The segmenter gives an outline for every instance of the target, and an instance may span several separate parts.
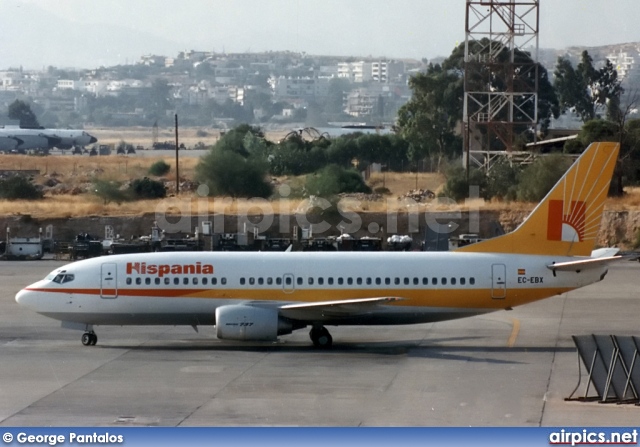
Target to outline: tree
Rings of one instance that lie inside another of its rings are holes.
[[[266,162],[253,158],[244,157],[237,151],[225,150],[215,145],[208,154],[202,157],[196,168],[196,179],[209,187],[209,196],[230,196],[234,198],[243,197],[251,198],[255,197],[268,198],[272,193],[272,187],[266,178],[267,170]]]
[[[196,167],[196,178],[209,187],[210,195],[214,196],[225,195],[235,197],[257,197],[268,198],[272,192],[272,188],[267,179],[267,160],[269,143],[264,140],[260,128],[244,124],[227,132],[212,148],[207,155],[203,156]]]
[[[473,91],[488,92],[507,92],[511,86],[517,91],[527,91],[537,85],[538,101],[538,124],[544,134],[549,125],[551,117],[557,117],[560,113],[556,94],[550,81],[548,73],[544,66],[531,58],[531,54],[516,48],[513,55],[513,65],[508,63],[511,59],[511,52],[507,47],[498,42],[491,42],[486,38],[479,41],[470,43],[474,47],[469,50],[473,54],[481,54],[491,47],[502,48],[498,53],[490,56],[497,63],[488,65],[484,64],[467,64],[464,59],[465,51],[465,43],[455,48],[450,57],[443,62],[443,67],[448,70],[455,70],[461,73],[470,69],[474,71],[466,74],[468,84],[467,89]],[[530,129],[530,121],[534,114],[534,101],[525,101],[514,108],[514,117],[509,117],[509,108],[504,107],[493,119],[520,123],[524,123],[514,127],[515,135],[522,135]],[[474,105],[470,104],[469,114],[474,113]],[[515,66],[519,72],[516,77],[512,71]],[[459,114],[462,116],[462,107]]]
[[[441,66],[430,64],[427,73],[420,73],[410,78],[409,85],[413,92],[411,100],[401,107],[398,112],[397,127],[398,133],[410,143],[410,156],[415,163],[426,156],[437,158],[438,169],[443,158],[450,157],[460,152],[461,148],[461,141],[455,133],[456,124],[462,119],[463,80],[458,72],[446,70]]]
[[[608,59],[602,68],[598,70],[593,66],[593,61],[586,49],[581,55],[581,60],[575,70],[568,59],[561,57],[557,61],[555,73],[555,82],[554,87],[560,100],[562,111],[573,108],[585,123],[596,118],[601,108],[607,107],[607,115],[616,119],[619,112],[620,97],[624,90],[621,85],[621,81],[617,75],[617,71]]]
[[[39,122],[31,108],[29,104],[20,100],[16,100],[8,106],[8,115],[10,119],[19,120],[20,127],[27,128],[39,128],[40,126]]]

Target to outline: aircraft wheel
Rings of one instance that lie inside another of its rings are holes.
[[[81,340],[82,344],[85,346],[92,346],[96,345],[97,341],[97,335],[94,333],[87,332],[82,335]]]
[[[311,329],[310,333],[310,337],[315,347],[320,348],[330,348],[332,345],[332,337],[327,329],[323,326],[319,327],[315,327]]]

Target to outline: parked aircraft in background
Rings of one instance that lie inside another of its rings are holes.
[[[224,340],[267,341],[310,325],[310,338],[317,347],[329,347],[333,342],[326,325],[390,325],[434,322],[471,316],[506,309],[567,292],[603,280],[610,262],[620,259],[616,249],[593,250],[619,149],[617,143],[594,143],[585,151],[523,223],[511,233],[462,247],[452,252],[391,253],[387,252],[257,252],[249,253],[215,252],[185,252],[118,255],[84,260],[56,269],[44,279],[28,286],[16,295],[17,303],[43,315],[62,321],[62,327],[83,329],[82,344],[93,345],[97,342],[94,325],[215,325],[217,337]]]
[[[0,150],[5,151],[17,150],[21,151],[35,149],[50,149],[54,148],[65,149],[70,149],[74,147],[82,147],[97,142],[97,138],[82,130],[70,129],[23,128],[15,126],[8,126],[0,128]]]

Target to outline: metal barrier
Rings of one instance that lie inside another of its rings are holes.
[[[566,400],[591,401],[598,401],[602,403],[634,403],[640,406],[640,361],[638,360],[640,348],[640,338],[633,336],[599,335],[572,336],[577,349],[578,355],[579,381],[574,390]],[[573,397],[580,387],[582,379],[582,364],[586,368],[587,376],[587,382],[583,397]],[[595,395],[590,395],[591,385],[595,391]]]

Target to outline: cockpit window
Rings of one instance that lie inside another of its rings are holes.
[[[56,273],[55,272],[49,275],[46,279],[50,279],[53,282],[61,284],[63,283],[67,283],[73,281],[76,277],[72,274],[67,273],[64,271]]]

